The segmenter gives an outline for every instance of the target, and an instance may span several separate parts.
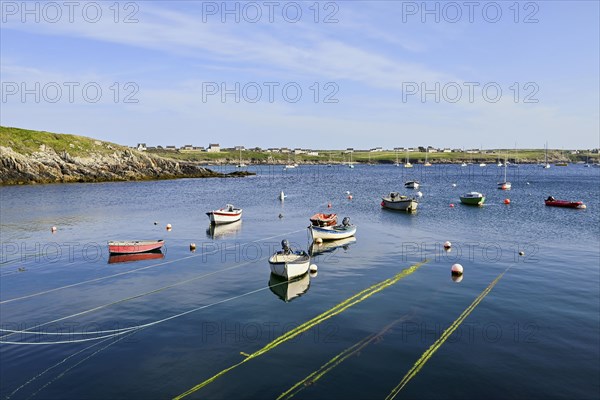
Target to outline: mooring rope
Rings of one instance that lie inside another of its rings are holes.
[[[193,258],[203,255],[204,256],[216,253],[221,250],[215,250],[211,252],[195,254],[173,260],[166,261],[159,263],[143,267],[106,276],[84,281],[63,286],[15,298],[0,301],[0,305],[12,302],[30,298],[78,286],[86,284],[100,281],[145,270]],[[244,243],[239,246],[245,246],[252,243],[256,243],[282,236],[297,233],[303,231],[303,229],[277,235]]]
[[[132,296],[76,313],[37,325],[31,328],[23,330],[18,330],[4,329],[0,328],[0,332],[10,332],[6,335],[0,336],[0,340],[13,334],[57,335],[91,335],[111,333],[130,330],[132,328],[126,328],[88,332],[80,332],[76,333],[72,332],[47,332],[33,331],[34,328],[39,328],[68,319],[90,313],[117,304],[149,295],[158,293],[162,291],[198,280],[223,272],[228,271],[248,265],[257,262],[266,258],[265,256],[263,258],[245,263],[235,265],[224,269],[203,274],[194,277],[143,293]]]
[[[290,281],[284,281],[282,282],[257,289],[238,295],[234,296],[205,305],[158,320],[145,324],[113,330],[114,333],[105,336],[83,339],[46,342],[22,342],[0,341],[0,344],[25,345],[38,345],[61,344],[69,344],[86,342],[96,340],[105,339],[122,335],[146,328],[184,316],[194,312],[228,302],[275,287],[281,285],[288,284]],[[16,332],[11,334],[16,334]],[[76,334],[70,333],[72,335]]]
[[[260,349],[251,354],[247,355],[243,360],[223,370],[186,391],[176,396],[174,399],[181,399],[203,388],[228,372],[253,359],[269,351],[330,318],[363,301],[375,294],[396,283],[405,277],[413,273],[428,261],[426,260],[403,270],[399,273],[390,278],[375,284],[359,292],[326,311],[283,334]]]
[[[477,306],[491,291],[494,287],[504,275],[514,265],[510,265],[487,286],[480,294],[441,335],[422,355],[402,379],[398,385],[392,389],[386,398],[386,400],[392,400],[421,369],[425,364],[467,317]]]

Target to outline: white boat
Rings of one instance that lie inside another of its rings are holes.
[[[269,259],[270,268],[272,273],[276,275],[289,280],[307,273],[310,266],[310,255],[304,251],[294,251],[290,248],[287,240],[282,240],[282,250],[275,253]]]
[[[242,215],[242,209],[237,208],[230,204],[227,204],[226,207],[222,208],[218,210],[214,210],[206,213],[210,220],[211,224],[219,225],[220,224],[225,224],[235,222],[240,220]]]
[[[546,141],[545,150],[545,160],[543,165],[542,163],[542,167],[545,169],[548,169],[552,166],[548,163],[547,150],[547,143]]]
[[[486,167],[486,164],[482,162],[482,163],[479,164],[480,167]]]
[[[407,188],[414,189],[418,189],[420,184],[419,183],[419,182],[415,180],[413,180],[405,182],[404,186]]]
[[[426,149],[426,154],[425,163],[422,165],[425,167],[429,167],[433,165],[429,162],[428,161],[428,153],[429,148]]]
[[[246,164],[242,162],[241,149],[240,147],[239,154],[239,164],[235,167],[240,168],[244,168],[248,166]]]
[[[398,155],[398,152],[399,151],[395,150],[396,154],[396,161],[394,165],[394,166],[398,167],[402,164],[399,163]]]
[[[354,236],[356,232],[357,228],[355,225],[350,224],[350,221],[348,217],[345,217],[340,225],[321,227],[320,226],[310,225],[308,229],[311,236],[311,241],[315,241],[316,239],[327,240],[336,240],[348,238]]]
[[[284,170],[297,168],[298,166],[299,165],[295,163],[293,164],[288,164],[284,166]]]
[[[350,161],[348,165],[349,168],[352,169],[354,168],[354,165],[352,159],[352,152],[350,152]]]
[[[407,148],[406,157],[406,161],[404,165],[404,168],[413,168],[413,166],[409,161],[408,153],[408,149]]]
[[[461,167],[467,167],[468,164],[464,162],[461,164]]]
[[[382,201],[381,206],[388,209],[406,211],[413,212],[417,210],[418,203],[414,197],[410,197],[401,195],[397,192],[391,192],[388,196],[382,197]]]
[[[505,179],[501,182],[498,182],[497,187],[498,189],[503,190],[510,190],[511,188],[511,183],[507,181],[507,173],[506,162],[507,160],[505,159],[504,178]]]
[[[279,199],[280,201],[284,201],[287,196],[285,195],[283,191],[281,191],[279,195]]]
[[[310,278],[309,274],[305,274],[297,279],[289,280],[282,278],[274,274],[271,274],[268,284],[271,291],[278,297],[285,302],[289,302],[307,292],[310,286]]]

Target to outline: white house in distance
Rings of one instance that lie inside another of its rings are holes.
[[[140,151],[146,151],[147,149],[146,143],[138,143],[136,147],[137,150]]]
[[[220,145],[218,144],[209,144],[208,148],[205,150],[208,152],[220,152]]]

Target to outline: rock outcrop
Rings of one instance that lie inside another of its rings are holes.
[[[221,174],[189,162],[181,162],[129,149],[119,149],[109,154],[91,153],[84,157],[72,156],[66,150],[58,153],[48,146],[40,147],[39,151],[29,154],[16,153],[12,148],[0,146],[0,185],[43,183],[76,182],[90,182],[169,179],[183,178],[228,177],[252,175],[246,172],[238,172],[230,174]]]

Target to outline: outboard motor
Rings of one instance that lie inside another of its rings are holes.
[[[344,217],[342,221],[342,225],[345,226],[349,226],[350,224],[350,218],[348,217]]]
[[[287,254],[291,253],[291,249],[290,249],[288,240],[285,239],[281,241],[282,248],[285,254]]]

